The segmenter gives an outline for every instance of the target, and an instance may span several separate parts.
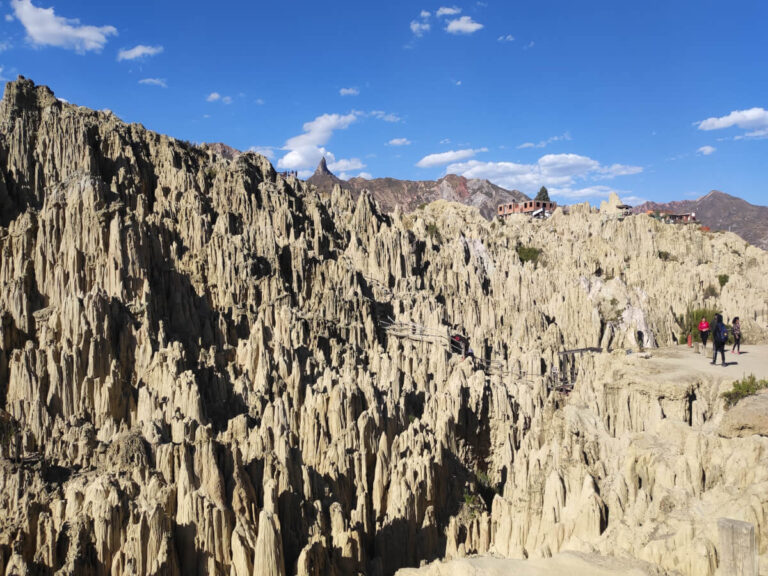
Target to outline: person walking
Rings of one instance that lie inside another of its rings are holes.
[[[740,344],[742,335],[741,330],[739,317],[735,317],[733,321],[732,329],[732,333],[734,340],[734,344],[731,352],[734,353],[740,354]]]
[[[700,337],[702,343],[704,348],[706,348],[707,341],[709,336],[710,329],[710,325],[706,319],[706,318],[702,317],[701,321],[698,326]]]
[[[728,331],[721,314],[716,314],[712,328],[713,344],[713,359],[711,363],[712,365],[716,365],[716,360],[718,352],[720,352],[722,361],[722,366],[726,366],[725,355],[725,346],[728,335]]]

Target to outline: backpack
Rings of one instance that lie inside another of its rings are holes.
[[[728,329],[724,322],[720,322],[717,327],[715,337],[718,343],[725,343],[728,338]]]

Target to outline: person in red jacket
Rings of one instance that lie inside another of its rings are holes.
[[[705,349],[706,348],[707,342],[709,335],[710,330],[710,326],[706,318],[702,318],[698,326],[701,341]]]

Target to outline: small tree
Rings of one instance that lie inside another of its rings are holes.
[[[550,202],[548,191],[546,187],[542,186],[539,191],[536,197],[535,196],[535,201],[539,201]]]
[[[729,275],[727,274],[719,274],[718,279],[721,289],[728,283],[729,279]]]
[[[517,253],[522,264],[524,264],[527,262],[533,262],[534,266],[537,264],[542,251],[538,248],[518,245],[516,249]]]

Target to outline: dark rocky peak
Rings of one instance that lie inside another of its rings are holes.
[[[326,159],[327,158],[323,157],[315,170],[314,175],[319,176],[333,176],[333,173],[329,169],[327,165]]]

